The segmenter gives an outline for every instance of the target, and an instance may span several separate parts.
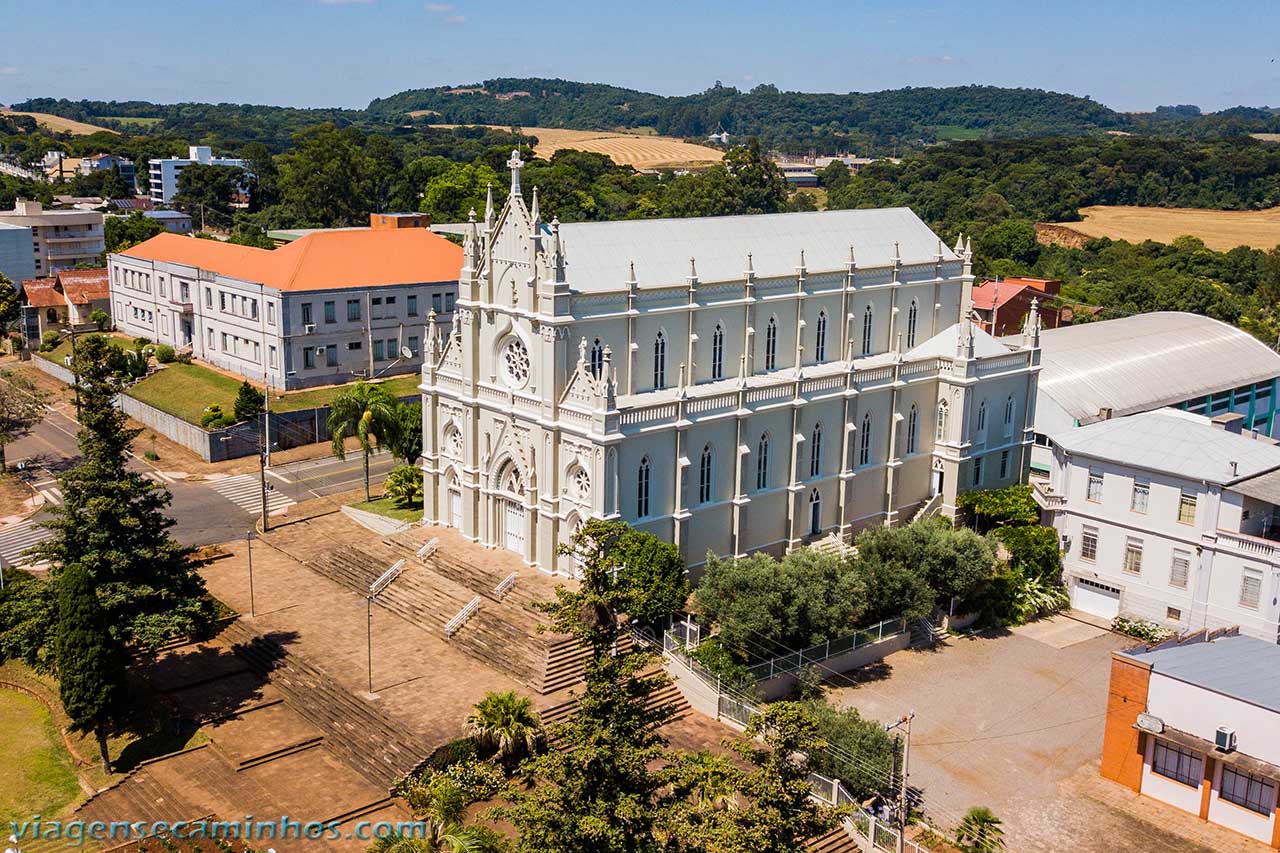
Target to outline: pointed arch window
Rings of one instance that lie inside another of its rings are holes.
[[[768,322],[766,330],[765,355],[765,364],[766,370],[776,370],[777,328],[776,318],[771,317]]]
[[[916,339],[918,315],[918,303],[914,298],[910,305],[908,313],[907,330],[907,349],[914,348],[916,344]]]
[[[705,504],[712,500],[713,492],[713,454],[710,444],[704,446],[700,459],[699,468],[699,503]]]
[[[601,377],[603,369],[603,345],[600,339],[596,337],[592,345],[590,353],[590,368],[593,376],[597,379]]]
[[[1011,436],[1013,431],[1013,423],[1015,407],[1015,401],[1013,396],[1009,395],[1005,404],[1003,422],[1003,433],[1005,437]]]
[[[938,406],[936,416],[935,442],[943,442],[946,438],[948,415],[948,407],[946,401],[941,401]]]
[[[825,309],[820,311],[817,320],[816,329],[815,352],[815,357],[818,362],[822,362],[826,360],[827,315]]]
[[[809,473],[810,477],[816,477],[820,475],[822,471],[822,426],[820,422],[813,427],[811,435],[810,470]]]
[[[987,424],[986,407],[985,401],[981,401],[978,408],[976,423],[977,441],[985,441]]]
[[[651,469],[649,457],[645,456],[641,461],[637,473],[637,501],[636,516],[642,518],[647,517],[650,513],[650,477]]]
[[[821,495],[816,487],[811,492],[809,498],[809,531],[810,535],[820,535],[822,530],[821,515]]]
[[[918,414],[916,406],[913,404],[909,411],[907,421],[906,450],[907,454],[913,454],[917,452],[917,434]]]
[[[861,354],[864,356],[870,355],[872,351],[872,343],[874,324],[873,312],[872,308],[869,304],[864,311],[863,322],[861,348]]]
[[[756,490],[763,490],[768,487],[769,469],[769,435],[766,433],[761,435],[758,444],[758,451],[756,463]]]
[[[872,422],[871,413],[866,413],[863,419],[861,433],[859,437],[859,465],[864,466],[870,464],[871,458],[871,444]]]
[[[720,380],[724,378],[723,362],[724,346],[724,330],[721,324],[717,323],[714,330],[712,340],[712,347],[711,370],[713,380]]]
[[[666,341],[664,332],[659,331],[655,338],[653,348],[653,384],[656,391],[666,388]]]

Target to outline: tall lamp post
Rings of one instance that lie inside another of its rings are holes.
[[[250,530],[246,532],[248,571],[249,593],[250,599],[250,612],[251,618],[256,617],[253,571],[252,552],[252,541],[254,537],[254,532]]]
[[[367,615],[367,657],[368,689],[367,694],[369,698],[374,698],[372,675],[372,605],[374,601],[401,572],[405,565],[405,560],[401,558],[370,584],[366,597]]]
[[[896,849],[898,853],[905,853],[905,830],[908,814],[908,781],[911,727],[911,723],[914,717],[914,709],[907,714],[891,724],[885,726],[886,732],[901,727],[904,734],[904,740],[903,763],[898,796],[898,836]]]

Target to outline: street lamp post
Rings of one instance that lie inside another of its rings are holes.
[[[914,709],[891,724],[885,726],[886,732],[902,726],[904,734],[903,764],[899,788],[898,819],[898,836],[896,849],[898,853],[905,853],[905,829],[909,812],[908,801],[908,781],[911,731],[911,723],[914,717]]]
[[[254,535],[253,531],[251,530],[246,532],[247,551],[248,555],[248,573],[250,604],[250,612],[251,618],[256,618],[252,555],[252,542]]]

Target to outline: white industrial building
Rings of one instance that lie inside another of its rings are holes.
[[[209,146],[189,146],[189,154],[187,158],[173,158],[151,159],[149,163],[149,192],[153,203],[165,205],[170,204],[178,191],[178,177],[187,166],[194,164],[244,168],[244,161],[238,158],[222,157],[214,157]]]
[[[1280,355],[1244,330],[1198,314],[1175,312],[1152,312],[1129,317],[1043,330],[1041,334],[1041,370],[1035,416],[1036,446],[1032,454],[1032,476],[1047,476],[1051,460],[1050,437],[1073,427],[1164,407],[1173,407],[1211,416],[1232,412],[1243,416],[1245,431],[1257,430],[1262,436],[1280,433],[1276,412],[1280,404],[1275,380],[1280,376]]]
[[[1118,615],[1155,621],[1183,631],[1237,625],[1245,634],[1275,643],[1280,625],[1280,512],[1280,445],[1268,438],[1241,433],[1242,415],[1225,413],[1212,419],[1176,409],[1161,409],[1052,433],[1053,457],[1048,482],[1036,481],[1036,495],[1062,538],[1064,577],[1075,608],[1109,619]]]
[[[13,210],[0,211],[0,224],[13,225],[29,229],[28,252],[32,258],[35,277],[48,277],[59,271],[73,269],[80,263],[98,264],[105,249],[104,218],[103,213],[73,209],[45,209],[39,201],[18,199]]]
[[[505,207],[467,225],[456,325],[446,338],[431,341],[423,373],[425,520],[455,527],[471,540],[508,549],[547,572],[572,573],[572,558],[557,551],[587,517],[617,518],[675,544],[695,569],[710,552],[725,555],[787,550],[832,534],[846,538],[867,525],[902,523],[924,508],[952,514],[958,491],[1020,482],[1027,465],[1038,365],[1038,325],[1013,347],[998,342],[967,321],[972,256],[963,245],[949,250],[910,209],[897,209],[568,224],[540,221],[536,188],[527,207],[519,183],[520,160],[512,155],[512,190]]]

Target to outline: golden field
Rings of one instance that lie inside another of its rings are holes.
[[[1268,250],[1280,244],[1280,207],[1257,211],[1228,211],[1182,208],[1166,208],[1127,206],[1092,206],[1080,208],[1084,221],[1055,224],[1091,237],[1106,237],[1134,242],[1140,242],[1147,239],[1167,243],[1179,236],[1188,235],[1198,237],[1211,249],[1223,251],[1242,245]]]
[[[678,168],[704,168],[720,161],[724,153],[712,147],[688,143],[671,137],[602,131],[587,131],[555,128],[525,127],[520,130],[539,139],[534,151],[539,157],[548,158],[557,150],[570,149],[606,154],[619,164],[641,169]],[[455,127],[458,125],[435,125],[439,127]],[[496,126],[489,126],[501,130],[509,129]]]
[[[69,132],[76,135],[88,135],[98,132],[116,133],[110,129],[49,114],[3,110],[3,115],[23,115],[35,118],[38,124],[54,132]]]

